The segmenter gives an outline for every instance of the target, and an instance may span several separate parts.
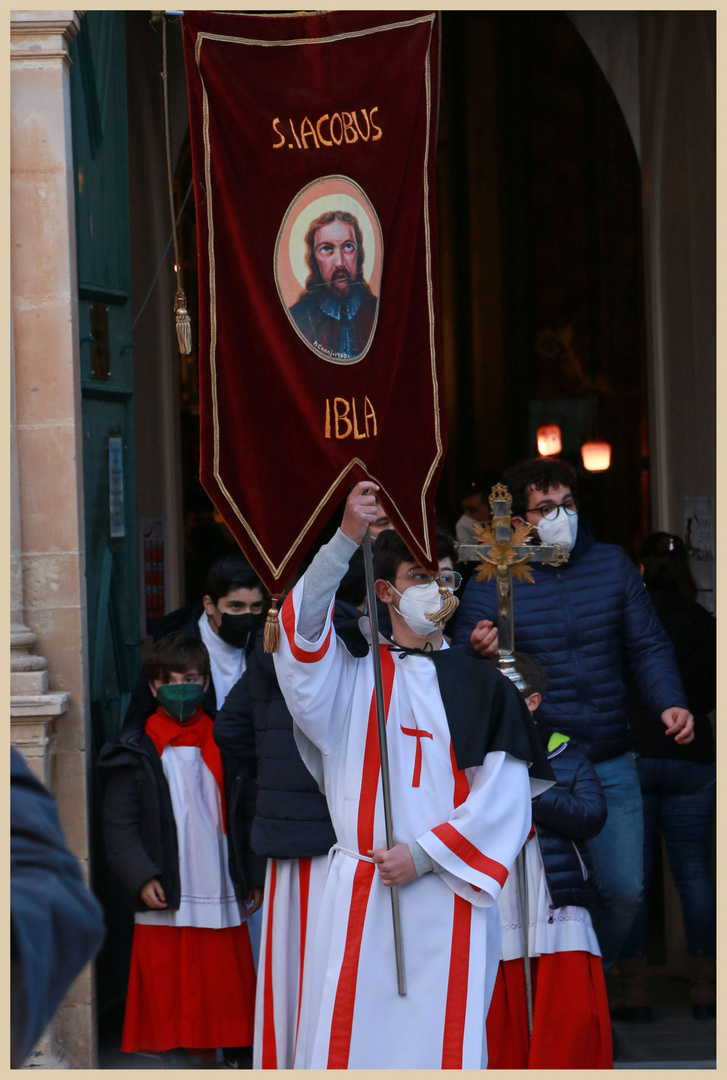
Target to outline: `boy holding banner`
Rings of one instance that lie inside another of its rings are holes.
[[[304,1051],[296,1056],[295,1068],[483,1068],[487,1062],[485,1022],[499,958],[501,930],[495,901],[530,827],[530,798],[553,782],[519,692],[500,672],[447,648],[441,628],[426,616],[442,604],[439,586],[392,530],[377,538],[375,560],[376,592],[391,614],[392,640],[380,642],[395,842],[390,851],[385,846],[371,648],[366,622],[336,631],[332,623],[333,596],[350,558],[377,515],[374,483],[362,482],[350,493],[340,531],[318,554],[283,606],[281,645],[274,658],[280,685],[291,713],[302,758],[325,792],[338,841],[332,850],[300,1021]],[[398,994],[389,887],[399,886],[407,994]],[[438,535],[440,584],[457,588],[450,540]]]

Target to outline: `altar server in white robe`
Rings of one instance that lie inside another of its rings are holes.
[[[530,829],[530,796],[550,785],[552,777],[519,692],[501,673],[447,647],[441,629],[425,616],[442,605],[440,590],[392,530],[376,539],[376,593],[391,611],[392,641],[380,641],[395,845],[386,850],[370,637],[366,618],[337,634],[332,622],[333,595],[353,552],[377,514],[374,483],[357,483],[348,499],[341,529],[320,552],[283,605],[281,642],[274,665],[294,723],[301,756],[325,791],[338,842],[332,850],[312,960],[306,976],[296,1068],[483,1068],[487,1061],[485,1021],[499,959],[501,928],[495,900]],[[389,886],[398,885],[407,994],[398,994],[390,893]],[[456,586],[450,538],[438,536],[438,559],[445,580]]]

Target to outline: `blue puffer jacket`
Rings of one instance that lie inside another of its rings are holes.
[[[673,651],[638,572],[620,547],[595,541],[584,520],[579,517],[578,534],[569,562],[559,567],[531,564],[535,583],[514,583],[515,649],[536,656],[548,673],[548,688],[541,710],[544,727],[576,737],[592,761],[599,762],[623,754],[630,746],[622,667],[626,655],[644,698],[652,712],[658,715],[671,706],[688,707]],[[495,585],[477,582],[473,576],[466,588],[457,614],[453,645],[476,655],[470,644],[471,631],[481,619],[498,620]]]
[[[589,907],[594,897],[595,887],[594,876],[586,841],[597,835],[604,826],[607,816],[606,800],[593,765],[582,751],[573,742],[563,742],[547,756],[558,782],[534,801],[532,813],[553,909],[569,905]]]

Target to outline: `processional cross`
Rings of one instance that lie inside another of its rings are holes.
[[[499,484],[492,487],[489,499],[492,515],[491,524],[475,526],[475,534],[480,543],[459,546],[459,558],[463,561],[482,560],[476,574],[478,582],[496,580],[498,600],[497,622],[498,628],[498,667],[523,692],[525,685],[514,659],[514,625],[513,578],[534,584],[534,578],[526,563],[535,562],[557,566],[568,561],[569,551],[557,545],[530,545],[529,540],[533,525],[523,522],[513,526],[511,512],[512,498],[506,487]],[[529,957],[529,911],[525,851],[523,847],[516,860],[519,898],[529,1034],[532,1035],[533,1016],[531,975]]]
[[[497,665],[522,691],[525,686],[513,659],[514,639],[513,579],[534,583],[534,579],[527,564],[534,562],[557,566],[569,561],[569,550],[557,545],[534,545],[529,542],[533,525],[522,521],[513,526],[511,512],[512,498],[507,488],[501,484],[493,485],[489,499],[492,516],[490,524],[474,526],[478,544],[460,544],[459,559],[467,562],[481,560],[476,576],[478,581],[496,580],[498,600],[497,622],[498,628],[498,656]]]

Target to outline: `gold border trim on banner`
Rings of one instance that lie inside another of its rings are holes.
[[[428,176],[431,118],[431,41],[436,12],[419,18],[326,37],[270,41],[198,32],[195,46],[195,57],[203,93],[203,132],[208,232],[208,250],[210,285],[210,365],[213,411],[214,451],[213,474],[219,488],[275,579],[279,578],[313,523],[336,488],[355,465],[359,465],[379,487],[404,524],[411,538],[425,553],[428,560],[432,558],[426,519],[426,496],[443,453],[439,408],[439,391],[436,367],[435,330],[432,274],[431,235],[428,208],[429,186]],[[414,531],[380,480],[373,475],[362,458],[354,457],[334,480],[310,516],[280,564],[274,565],[224,484],[219,470],[219,427],[216,364],[217,322],[212,184],[209,132],[209,108],[207,91],[200,67],[201,48],[204,40],[265,47],[322,44],[428,23],[431,28],[425,63],[426,135],[423,180],[427,291],[429,318],[430,350],[436,442],[437,451],[426,478],[421,494],[423,544],[419,544]]]
[[[195,56],[198,66],[202,40],[218,41],[264,47],[295,46],[299,45],[324,44],[352,38],[356,38],[390,30],[405,28],[429,22],[433,25],[437,13],[417,18],[365,29],[316,38],[311,38],[280,40],[273,40],[257,39],[215,34],[202,31],[198,33],[195,46]]]
[[[361,194],[374,216],[378,233],[378,240],[380,247],[381,269],[381,280],[383,280],[384,254],[383,234],[378,214],[372,202],[360,184],[343,174],[331,174],[309,182],[292,199],[285,213],[279,229],[275,244],[273,262],[273,275],[280,300],[291,325],[300,339],[320,360],[341,366],[353,366],[364,359],[372,345],[378,321],[381,292],[381,283],[379,286],[374,321],[365,347],[357,356],[346,359],[337,359],[327,356],[309,341],[297,325],[287,306],[279,283],[278,260],[282,237],[293,207],[308,190],[328,181],[342,180],[356,188]]]

